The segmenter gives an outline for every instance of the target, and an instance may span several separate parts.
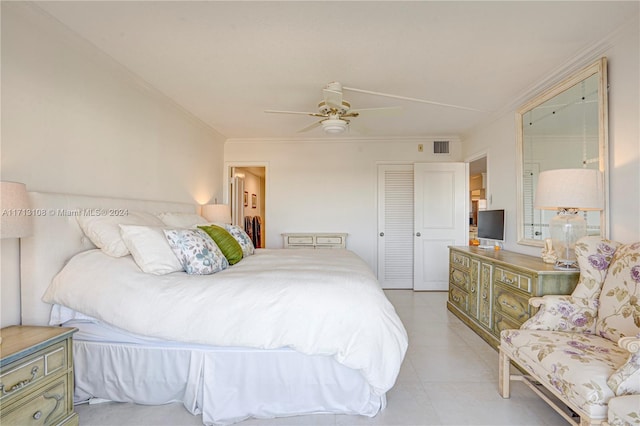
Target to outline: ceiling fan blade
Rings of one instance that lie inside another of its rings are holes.
[[[377,108],[364,108],[352,109],[346,114],[342,116],[357,116],[363,113],[368,116],[373,115],[397,115],[401,113],[403,107],[381,107]]]
[[[342,100],[343,102],[342,92],[329,89],[323,89],[323,94],[326,105],[333,108],[343,108]]]
[[[484,112],[478,109],[462,106],[431,101],[422,99],[402,96],[371,91],[343,86],[343,90],[346,90],[361,93],[392,98],[434,105],[453,108],[478,112]]]
[[[268,113],[291,114],[305,115],[319,117],[326,117],[323,115],[318,113],[308,112],[293,111],[273,110],[266,110],[263,112]]]
[[[298,131],[297,133],[303,133],[311,130],[315,128],[320,126],[323,120],[316,122]]]

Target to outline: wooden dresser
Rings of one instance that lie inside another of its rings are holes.
[[[544,263],[540,258],[503,250],[484,249],[462,246],[450,247],[449,266],[449,293],[447,308],[496,349],[500,344],[500,331],[517,328],[538,310],[527,304],[530,297],[548,294],[570,294],[576,286],[580,273],[556,270],[552,264]]]
[[[0,357],[0,425],[78,425],[78,417],[73,408],[73,398],[74,384],[72,350],[72,335],[77,329],[73,328],[26,326],[13,326],[1,329]]]
[[[283,233],[283,240],[284,248],[315,248],[319,249],[346,248],[346,239],[348,234],[344,233]]]

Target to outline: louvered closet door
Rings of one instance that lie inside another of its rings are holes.
[[[378,165],[378,279],[383,287],[388,289],[395,288],[409,289],[413,288],[413,261],[414,193],[414,186],[413,165]]]

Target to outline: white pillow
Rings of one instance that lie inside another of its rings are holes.
[[[158,218],[166,225],[171,227],[186,228],[192,228],[198,225],[204,225],[209,223],[205,218],[195,213],[166,212],[158,214]]]
[[[154,227],[135,225],[120,225],[122,239],[129,250],[134,260],[143,272],[157,275],[161,275],[184,270],[181,263],[174,253],[169,244],[161,227]]]
[[[125,216],[97,216],[81,215],[76,218],[85,235],[99,248],[106,254],[115,257],[121,257],[130,253],[121,237],[119,224],[134,225],[163,226],[163,223],[154,214],[143,212],[132,212]]]

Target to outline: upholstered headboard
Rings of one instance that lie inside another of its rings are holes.
[[[22,325],[48,325],[51,306],[41,301],[41,297],[54,277],[72,256],[80,252],[95,248],[91,241],[84,235],[76,219],[77,215],[94,209],[100,209],[108,215],[110,209],[127,209],[131,211],[142,211],[151,213],[174,212],[192,213],[197,212],[197,204],[96,197],[51,193],[29,192],[33,220],[33,236],[21,239],[21,303]]]

